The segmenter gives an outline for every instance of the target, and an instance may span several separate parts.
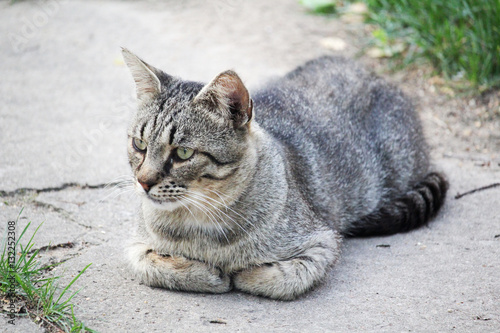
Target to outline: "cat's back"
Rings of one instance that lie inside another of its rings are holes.
[[[343,57],[324,56],[308,62],[279,79],[271,82],[253,96],[257,112],[256,116],[259,123],[273,132],[274,127],[282,127],[280,131],[286,129],[285,123],[296,122],[294,128],[301,127],[323,127],[318,125],[326,125],[331,122],[342,124],[364,116],[372,101],[372,95],[377,86],[381,86],[385,83],[355,63]]]
[[[341,57],[324,56],[308,62],[281,78],[272,82],[253,95],[257,122],[272,136],[288,148],[291,168],[301,181],[301,186],[321,204],[321,210],[333,211],[332,205],[346,205],[342,210],[359,211],[353,215],[365,214],[375,207],[390,187],[402,192],[411,183],[419,179],[427,170],[427,155],[420,124],[413,107],[400,90],[353,62]],[[322,199],[333,195],[339,199],[337,203]]]
[[[393,153],[408,153],[408,149],[426,151],[423,139],[420,122],[412,104],[399,89],[352,61],[342,57],[324,56],[310,61],[277,80],[270,83],[254,95],[257,122],[272,135],[293,149],[301,149],[311,145],[322,150],[322,156],[334,157],[340,148],[356,151],[360,150],[367,154],[371,150],[380,151],[380,146],[387,142],[394,145]]]

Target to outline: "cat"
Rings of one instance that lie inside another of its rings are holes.
[[[138,104],[138,109],[128,130],[128,155],[141,205],[137,235],[127,250],[133,272],[143,284],[155,287],[198,292],[223,293],[234,289],[275,299],[292,300],[312,289],[324,280],[333,264],[339,259],[341,242],[344,237],[386,235],[407,231],[425,224],[436,214],[444,202],[448,184],[443,174],[430,171],[428,151],[417,114],[408,99],[396,88],[350,61],[340,57],[326,56],[308,62],[284,76],[269,83],[251,96],[239,76],[230,70],[221,73],[207,84],[182,80],[151,66],[124,48],[123,56],[135,82]]]

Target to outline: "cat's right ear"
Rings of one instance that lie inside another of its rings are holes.
[[[203,103],[212,109],[222,110],[224,112],[218,112],[224,117],[231,120],[235,128],[239,128],[245,125],[248,127],[253,117],[253,103],[248,91],[239,76],[233,70],[229,70],[221,73],[217,76],[199,92],[193,101]]]
[[[144,103],[149,101],[158,96],[161,90],[161,83],[157,74],[159,71],[145,62],[125,48],[122,48],[122,53],[124,60],[132,75],[136,85],[136,91],[138,100]]]

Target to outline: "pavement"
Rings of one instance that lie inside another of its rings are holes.
[[[193,80],[208,81],[222,70],[235,69],[251,89],[271,78],[285,73],[304,61],[328,52],[354,57],[361,47],[356,37],[362,26],[308,14],[294,1],[256,1],[249,3],[241,0],[195,1],[75,1],[49,0],[43,5],[37,2],[0,2],[0,196],[0,232],[4,233],[8,221],[15,220],[23,207],[18,227],[31,223],[30,233],[43,222],[35,240],[36,248],[61,244],[40,253],[41,261],[64,262],[55,271],[66,283],[88,264],[93,263],[76,283],[73,289],[84,288],[74,299],[75,315],[89,327],[100,332],[255,332],[500,332],[500,187],[494,188],[455,199],[456,194],[500,181],[500,165],[480,166],[464,152],[460,154],[433,154],[435,166],[448,175],[451,186],[446,204],[439,215],[428,227],[395,236],[345,240],[342,258],[323,285],[294,302],[275,301],[235,292],[219,295],[174,292],[140,285],[128,271],[124,257],[124,246],[134,231],[137,200],[133,193],[105,186],[130,174],[125,151],[126,127],[134,107],[132,80],[121,59],[120,46],[125,46],[152,64],[174,75]],[[7,316],[0,316],[0,332],[44,332],[27,318],[16,318],[16,326],[7,324]],[[322,41],[332,36],[347,41],[345,47],[326,47]]]

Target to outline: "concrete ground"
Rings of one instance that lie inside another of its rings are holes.
[[[74,286],[84,288],[75,299],[77,317],[90,327],[100,332],[240,331],[245,332],[352,332],[500,332],[500,187],[454,199],[455,194],[500,181],[500,163],[489,155],[479,155],[460,150],[461,144],[432,121],[423,121],[432,146],[435,165],[449,176],[451,187],[445,208],[429,226],[406,234],[378,238],[346,240],[342,259],[324,284],[297,301],[279,302],[235,292],[220,295],[185,293],[151,288],[138,284],[128,272],[123,255],[125,242],[134,231],[137,201],[133,193],[120,193],[103,186],[129,175],[125,152],[125,130],[134,105],[132,80],[121,59],[119,46],[125,46],[152,64],[172,74],[189,79],[207,81],[222,70],[234,68],[251,88],[275,76],[284,74],[298,64],[321,54],[332,53],[354,56],[360,51],[362,24],[310,15],[294,1],[255,1],[250,4],[241,0],[183,1],[73,1],[49,0],[43,5],[33,2],[0,3],[0,196],[0,220],[2,233],[8,221],[15,219],[24,206],[19,225],[44,223],[35,239],[37,247],[71,243],[41,253],[41,261],[66,261],[54,271],[68,281],[88,264],[93,263]],[[18,318],[14,327],[6,323],[7,317],[1,316],[0,332],[43,332],[38,326],[27,319]],[[332,44],[331,37],[343,39],[346,45]],[[431,119],[431,110],[420,110],[424,119]],[[403,84],[405,90],[414,98],[413,89]],[[455,147],[451,154],[446,148]]]

